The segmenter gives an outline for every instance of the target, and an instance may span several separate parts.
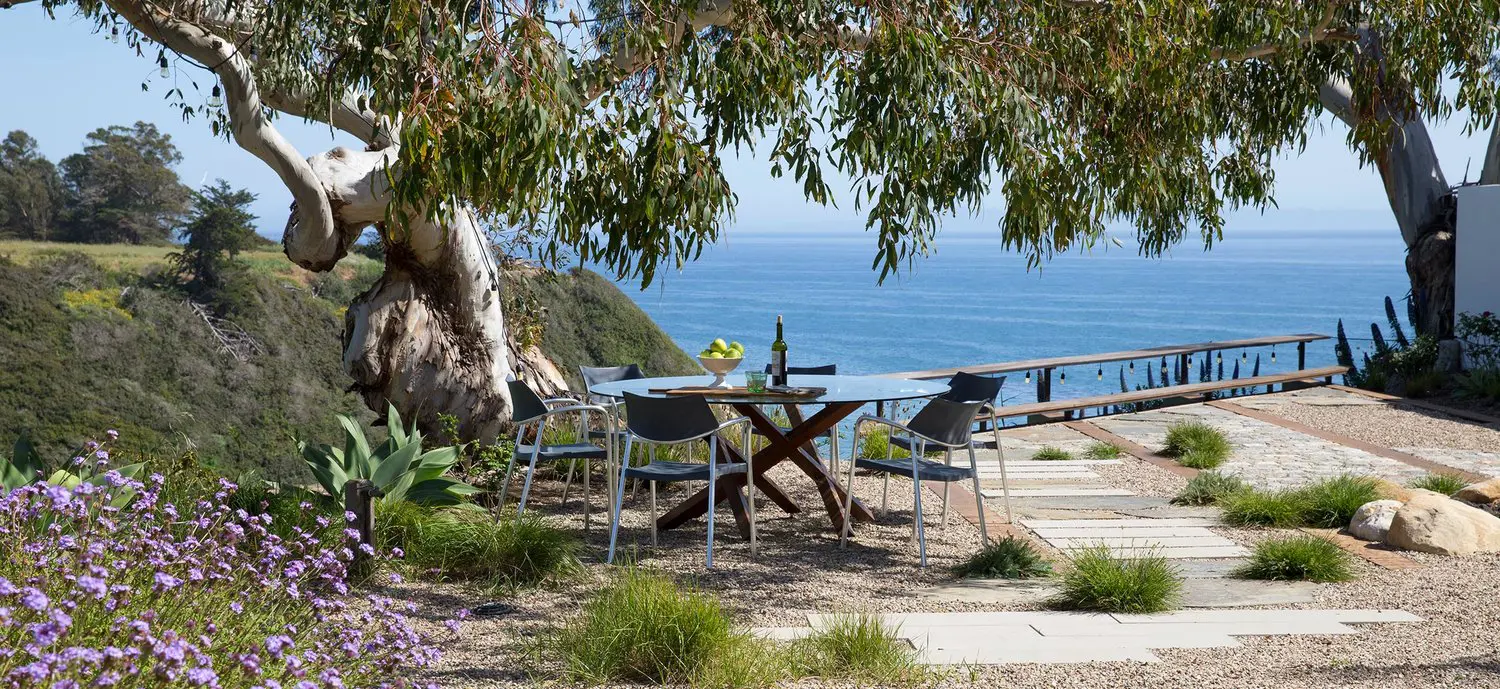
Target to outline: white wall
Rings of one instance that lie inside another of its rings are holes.
[[[1490,312],[1500,313],[1500,185],[1466,186],[1457,191],[1457,227],[1455,253],[1455,314]]]

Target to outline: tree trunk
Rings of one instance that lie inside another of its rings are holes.
[[[302,264],[304,249],[322,265],[330,255],[342,258],[350,241],[343,238],[373,224],[380,227],[386,250],[386,269],[376,284],[352,303],[345,316],[343,365],[370,409],[382,412],[388,401],[427,433],[435,436],[441,427],[440,413],[456,416],[460,437],[492,442],[509,422],[510,396],[505,382],[513,372],[547,397],[565,388],[561,375],[539,351],[512,352],[505,326],[499,279],[488,242],[469,211],[457,212],[451,224],[439,225],[417,217],[403,228],[385,224],[390,201],[384,168],[395,159],[395,149],[362,152],[339,148],[308,160],[328,193],[339,233],[314,243],[296,235],[298,223],[290,222],[284,244],[291,259]]]
[[[1388,200],[1407,249],[1406,265],[1411,287],[1410,298],[1415,330],[1442,339],[1451,337],[1454,323],[1454,242],[1455,222],[1452,191],[1445,179],[1425,123],[1419,119],[1408,119],[1391,108],[1381,106],[1374,109],[1375,115],[1390,124],[1385,141],[1364,143],[1381,176]],[[1325,107],[1351,127],[1359,126],[1367,109],[1356,109],[1348,81],[1331,78],[1320,90],[1320,100]]]

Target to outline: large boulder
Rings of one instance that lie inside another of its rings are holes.
[[[1453,495],[1456,499],[1478,504],[1489,504],[1500,500],[1500,477],[1467,486]]]
[[[1413,489],[1395,483],[1384,479],[1376,479],[1377,494],[1385,499],[1398,501],[1403,503],[1411,499]]]
[[[1404,504],[1399,500],[1377,500],[1362,505],[1354,514],[1348,526],[1348,531],[1352,536],[1367,541],[1384,542],[1396,513]]]
[[[1466,555],[1478,552],[1500,552],[1500,519],[1484,511],[1437,493],[1425,490],[1413,490],[1410,500],[1397,511],[1390,525],[1386,538],[1387,544],[1404,549],[1446,555]]]

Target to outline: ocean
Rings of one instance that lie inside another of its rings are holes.
[[[1395,230],[1364,231],[1264,230],[1230,232],[1207,253],[1197,244],[1180,245],[1160,260],[1139,257],[1132,247],[1063,254],[1028,272],[1024,257],[1004,250],[996,236],[954,234],[939,236],[935,253],[879,285],[873,269],[874,239],[862,233],[818,236],[737,232],[679,271],[665,271],[645,290],[628,280],[620,285],[687,352],[694,355],[716,337],[743,342],[747,349],[746,366],[758,368],[767,362],[777,314],[783,315],[792,366],[837,363],[841,373],[872,374],[1305,332],[1331,334],[1342,317],[1351,336],[1368,338],[1370,321],[1385,323],[1383,299],[1391,295],[1402,315],[1408,283],[1403,267],[1404,245]],[[1069,369],[1065,385],[1054,384],[1054,399],[1119,391],[1120,365],[1105,364],[1101,379],[1099,367]],[[1295,369],[1295,347],[1282,346],[1273,365],[1269,349],[1260,350],[1262,374]],[[1332,340],[1308,344],[1308,366],[1329,365],[1335,360]],[[1035,390],[1016,377],[1004,387],[1007,404],[1030,401]],[[1145,379],[1145,361],[1126,377],[1131,387]],[[1235,357],[1225,354],[1226,377]]]

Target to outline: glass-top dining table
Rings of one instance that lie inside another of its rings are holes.
[[[793,388],[823,388],[825,392],[817,396],[791,398],[783,396],[707,394],[709,403],[730,406],[746,417],[769,443],[752,457],[757,489],[784,511],[794,514],[802,510],[765,472],[785,461],[791,461],[812,481],[820,495],[835,532],[842,531],[845,522],[843,489],[819,455],[813,441],[867,404],[930,398],[947,393],[950,387],[940,382],[869,376],[835,375],[790,375],[788,383]],[[589,392],[600,397],[622,399],[625,393],[657,397],[668,396],[662,391],[706,386],[713,378],[702,375],[614,381],[591,386]],[[749,524],[744,507],[745,474],[733,474],[721,477],[716,491],[720,501],[728,501],[743,536],[749,537]],[[658,529],[671,529],[707,513],[708,493],[706,487],[659,518]],[[718,440],[719,462],[744,462],[744,450],[726,438]],[[782,405],[792,427],[785,431],[763,410],[762,405]],[[855,521],[873,521],[873,515],[865,505],[855,500],[852,510]],[[731,387],[745,386],[744,374],[730,374],[726,380]],[[820,410],[805,419],[800,409],[801,405],[823,405]]]

